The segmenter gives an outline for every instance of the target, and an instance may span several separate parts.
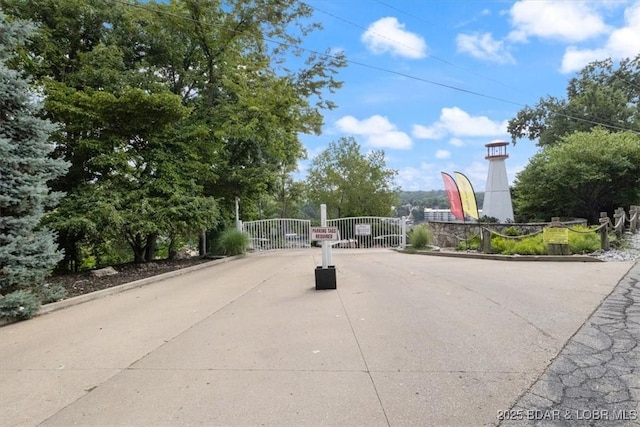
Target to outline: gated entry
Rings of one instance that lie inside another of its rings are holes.
[[[339,239],[331,244],[335,248],[377,248],[406,247],[406,221],[402,218],[370,217],[351,217],[327,220],[327,227],[337,227],[339,232]],[[294,249],[311,248],[310,230],[311,224],[310,220],[290,219],[266,219],[268,220],[248,221],[241,223],[242,230],[250,236],[251,247],[255,250]]]
[[[400,247],[404,248],[406,245],[406,221],[402,218],[374,217],[351,217],[327,220],[327,226],[337,227],[340,235],[340,240],[334,244],[334,248],[381,248]]]
[[[310,233],[311,222],[309,220],[291,219],[281,219],[271,219],[242,222],[242,230],[249,235],[251,248],[255,250],[290,249],[311,248]]]

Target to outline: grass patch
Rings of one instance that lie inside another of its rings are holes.
[[[592,253],[600,249],[600,238],[599,234],[595,233],[592,228],[581,226],[572,227],[572,229],[583,232],[573,232],[570,228],[569,233],[569,244],[571,253],[580,254],[585,254]]]
[[[520,239],[508,239],[497,236],[492,237],[492,248],[495,253],[506,255],[542,255],[547,254],[547,247],[543,240],[542,233],[537,235]],[[571,227],[579,232],[573,232],[569,229],[569,249],[572,254],[585,254],[592,253],[600,249],[600,237],[591,228],[583,226]]]
[[[218,237],[216,248],[218,253],[229,256],[244,254],[248,249],[250,240],[249,235],[234,228],[223,230]]]
[[[430,229],[426,226],[422,225],[413,228],[409,234],[408,239],[410,244],[413,249],[423,249],[427,248],[430,244],[432,239],[432,235]]]

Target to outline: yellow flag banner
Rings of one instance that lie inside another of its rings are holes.
[[[464,214],[475,219],[479,219],[479,212],[477,206],[476,197],[472,185],[467,177],[463,174],[459,172],[454,172],[456,179],[464,212]]]

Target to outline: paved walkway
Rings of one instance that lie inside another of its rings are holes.
[[[640,426],[640,264],[637,264],[571,340],[535,384],[522,396],[511,410],[503,415],[506,419],[502,426],[534,425],[542,426]]]
[[[0,328],[0,425],[380,425],[464,426],[497,425],[499,412],[510,409],[541,375],[564,346],[631,267],[632,263],[573,263],[507,262],[406,255],[384,250],[349,250],[333,251],[338,271],[338,290],[314,291],[313,269],[320,263],[319,250],[254,255]],[[638,306],[626,302],[615,307],[638,317]]]

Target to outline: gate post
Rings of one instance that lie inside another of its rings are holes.
[[[315,290],[326,289],[336,289],[336,270],[334,265],[331,265],[331,242],[323,238],[322,243],[322,266],[317,266],[315,270]],[[327,221],[326,204],[321,204],[321,227],[326,228]]]
[[[638,228],[640,212],[640,206],[634,206],[636,205],[630,207],[630,224],[629,228],[631,233],[635,233]]]
[[[491,244],[492,244],[491,239],[492,234],[490,230],[484,227],[481,227],[481,244],[480,248],[482,253],[486,253],[488,254],[492,253],[492,249]]]
[[[624,208],[617,208],[614,213],[614,225],[616,237],[619,239],[621,238],[624,232],[625,214]]]
[[[401,236],[402,234],[401,241],[401,248],[402,250],[406,249],[406,240],[407,232],[406,217],[402,215],[401,220],[402,221],[401,228]]]
[[[599,221],[601,226],[600,233],[601,249],[607,251],[610,249],[610,243],[608,234],[608,230],[607,226],[609,222],[608,213],[606,212],[600,212],[600,216]]]

